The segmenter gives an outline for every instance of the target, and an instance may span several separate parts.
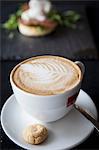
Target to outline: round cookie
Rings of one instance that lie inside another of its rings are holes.
[[[48,130],[46,129],[47,128],[42,125],[38,124],[33,124],[35,125],[31,125],[25,128],[23,132],[23,137],[26,142],[32,144],[40,144],[41,143],[47,138],[48,134]]]

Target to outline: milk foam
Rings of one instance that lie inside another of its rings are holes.
[[[46,15],[51,9],[51,2],[47,0],[30,0],[29,3],[29,9],[23,12],[21,16],[22,19],[28,21],[31,19],[35,19],[40,21],[44,21],[46,19]]]
[[[71,87],[76,84],[79,79],[79,75],[77,70],[72,64],[63,61],[58,58],[59,59],[49,58],[49,59],[45,57],[45,58],[40,57],[40,59],[35,59],[30,61],[23,64],[16,70],[15,75],[17,79],[15,82],[19,86],[23,89],[29,92],[39,94],[49,94],[53,93],[54,94],[63,92]]]

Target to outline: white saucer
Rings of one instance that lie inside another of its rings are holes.
[[[32,118],[27,114],[24,111],[23,112],[15,99],[14,95],[12,95],[6,102],[3,107],[1,114],[1,122],[3,129],[7,135],[13,142],[22,147],[26,149],[33,150],[60,150],[72,148],[76,146],[85,140],[90,134],[93,130],[94,128],[92,124],[77,111],[78,110],[72,109],[72,110],[68,115],[61,119],[55,122],[45,124],[49,131],[49,135],[47,140],[43,143],[40,145],[32,145],[28,144],[23,140],[22,136],[22,132],[24,128],[28,125],[33,123],[37,123],[37,120],[36,120]],[[84,108],[91,113],[91,115],[95,116],[97,119],[97,111],[95,106],[92,100],[85,92],[81,90],[76,103],[83,107]]]

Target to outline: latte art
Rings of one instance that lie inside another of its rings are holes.
[[[39,82],[40,85],[40,83],[44,84],[56,82],[59,80],[61,80],[62,77],[66,78],[65,77],[67,72],[69,73],[67,69],[62,65],[60,65],[55,62],[44,62],[40,63],[26,64],[24,64],[22,65],[21,68],[23,71],[23,72],[28,73],[30,73],[33,78],[33,83]],[[28,75],[28,80],[30,79]]]
[[[20,65],[16,70],[13,77],[14,81],[15,82],[17,86],[26,91],[34,94],[45,95],[57,94],[62,93],[67,90],[74,86],[76,83],[77,85],[78,80],[80,80],[80,68],[79,70],[78,66],[74,65],[74,63],[71,63],[65,59],[60,57],[52,56],[47,56],[43,57],[41,56],[34,59],[32,59]]]

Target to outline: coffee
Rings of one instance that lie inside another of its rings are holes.
[[[34,57],[27,60],[21,63],[17,66],[16,66],[12,72],[12,78],[17,87],[29,93],[35,94],[38,95],[52,95],[64,93],[65,91],[69,90],[75,86],[80,82],[81,78],[81,71],[79,67],[76,64],[69,60],[61,57],[55,56],[37,56],[39,57]]]

